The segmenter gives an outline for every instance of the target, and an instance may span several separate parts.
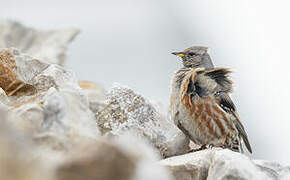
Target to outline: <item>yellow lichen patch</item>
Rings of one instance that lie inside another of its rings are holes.
[[[79,83],[78,83],[81,88],[84,89],[97,89],[97,85],[93,82],[89,81],[79,81]]]

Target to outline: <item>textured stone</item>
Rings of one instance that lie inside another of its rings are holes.
[[[0,87],[5,91],[8,96],[18,95],[19,96],[28,95],[32,95],[40,91],[45,91],[51,87],[60,88],[79,88],[76,77],[73,72],[55,64],[49,64],[26,55],[21,53],[16,49],[10,49],[12,48],[0,51]]]
[[[211,163],[211,159],[209,158],[213,152],[209,151],[198,151],[200,152],[186,154],[165,159],[160,162],[163,166],[167,167],[172,173],[176,180],[204,180],[207,178],[208,172],[209,167]]]
[[[105,92],[104,88],[100,85],[90,81],[79,81],[78,83],[80,87],[81,87],[88,97],[89,101],[95,102],[100,102],[105,101]]]
[[[26,73],[30,73],[31,77],[35,76],[40,71],[46,68],[49,65],[39,66],[37,67],[40,69],[36,69],[30,70],[30,68],[25,65],[24,66],[22,62],[27,60],[27,59],[26,55],[19,59],[20,63],[18,63],[18,59],[17,56],[19,55],[19,51],[18,51],[14,49],[5,49],[0,52],[0,87],[5,91],[8,96],[11,96],[17,94],[31,94],[35,92],[35,88],[33,86],[32,87],[30,82],[27,82]],[[19,69],[25,69],[25,67],[27,71],[21,70]],[[21,73],[24,72],[24,74]],[[27,80],[30,81],[30,79]]]
[[[85,94],[88,98],[90,109],[93,113],[96,119],[97,119],[98,112],[105,107],[105,91],[103,87],[93,82],[87,81],[80,81],[79,84]]]
[[[8,121],[14,119],[7,119],[8,115],[8,109],[0,105],[0,115],[1,119],[0,124],[0,179],[7,180],[37,180],[41,179],[46,180],[52,180],[52,175],[50,171],[46,171],[42,165],[38,160],[32,159],[33,151],[30,149],[31,147],[30,141],[24,137],[8,125]]]
[[[57,169],[56,176],[58,180],[74,180],[83,179],[106,180],[160,180],[166,179],[167,180],[171,180],[172,178],[166,169],[156,163],[157,159],[151,148],[147,145],[128,137],[121,137],[119,142],[115,142],[107,139],[98,139],[93,143],[85,145],[80,144],[80,146],[74,152],[70,153],[66,159]]]
[[[90,141],[97,137],[99,134],[93,114],[89,108],[89,104],[85,95],[78,89],[61,89],[57,90],[52,86],[48,91],[44,92],[42,96],[40,96],[32,102],[28,102],[20,105],[10,110],[12,114],[19,117],[18,119],[10,122],[16,129],[24,134],[32,137],[34,144],[48,150],[59,151],[62,153],[68,152],[80,142],[86,141]]]
[[[65,163],[60,166],[57,171],[57,180],[75,180],[84,179],[107,180],[126,180],[133,176],[136,166],[136,161],[127,154],[119,150],[117,147],[107,143],[98,141],[98,142],[83,147],[79,147],[76,151],[72,153],[71,157],[68,158]]]
[[[108,92],[107,97],[106,106],[102,110],[98,112],[97,119],[97,123],[100,130],[104,135],[108,135],[119,136],[129,131],[133,133],[138,137],[148,140],[153,146],[157,148],[160,153],[163,157],[169,157],[174,155],[181,154],[187,152],[189,140],[177,129],[173,123],[157,112],[155,108],[144,98],[140,95],[137,94],[132,90],[128,88],[116,85]]]
[[[0,76],[0,86],[7,91],[1,92],[1,102],[9,108],[11,118],[14,121],[8,121],[12,126],[20,132],[33,138],[34,142],[44,145],[54,150],[62,150],[66,151],[74,142],[74,138],[78,139],[83,136],[85,138],[94,138],[99,135],[94,115],[89,108],[90,106],[86,93],[79,87],[78,82],[73,72],[55,64],[51,64],[29,57],[15,49],[5,49],[0,52],[0,65],[3,71],[9,72],[7,76]],[[13,85],[8,88],[9,84],[17,84],[12,82],[18,82],[16,87]],[[47,143],[40,143],[40,140],[47,141]],[[25,88],[28,85],[30,89]],[[10,95],[9,98],[6,94]]]
[[[23,104],[21,107],[10,110],[10,115],[9,115],[13,121],[8,122],[17,130],[27,135],[32,136],[38,133],[44,132],[43,131],[42,125],[44,118],[43,110],[38,103],[28,103],[27,104]],[[13,117],[10,116],[15,116]]]
[[[0,89],[0,102],[4,103],[5,104],[9,104],[9,99],[6,94],[4,90],[1,88]]]
[[[246,156],[239,153],[236,153],[229,150],[219,150],[214,152],[212,157],[210,157],[211,159],[211,165],[208,172],[208,176],[207,179],[210,180],[221,180],[228,179],[245,180],[243,179],[252,180],[263,180],[272,179],[272,178],[268,176],[257,168],[253,161],[252,161]]]
[[[253,160],[253,161],[256,165],[260,171],[264,172],[269,177],[274,180],[283,180],[290,179],[290,167],[285,167],[277,163],[263,160]]]
[[[290,174],[289,167],[284,167],[276,163],[258,160],[253,160],[245,155],[228,150],[226,149],[214,148],[183,155],[169,158],[161,161],[160,163],[166,167],[171,171],[174,176],[176,180],[218,180],[245,180],[243,179],[252,180],[276,180],[288,178]]]
[[[91,137],[95,137],[99,134],[94,117],[92,113],[89,109],[89,104],[86,97],[81,91],[65,89],[61,89],[58,91],[53,87],[49,89],[49,90],[43,99],[44,120],[43,124],[43,128],[47,131],[58,132],[62,133],[63,132],[68,132],[73,134],[77,134],[81,136]]]
[[[62,65],[64,63],[65,57],[66,52],[68,44],[72,41],[79,32],[79,30],[75,28],[69,28],[57,30],[38,30],[33,28],[27,27],[18,22],[4,19],[0,19],[0,48],[7,48],[14,47],[29,55],[42,60],[50,63],[54,63]]]

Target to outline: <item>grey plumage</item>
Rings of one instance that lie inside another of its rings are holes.
[[[212,68],[214,67],[211,59],[208,53],[207,54],[208,49],[207,47],[199,46],[195,46],[188,48],[181,52],[173,52],[172,54],[182,57],[182,59],[184,67],[191,68],[197,68],[201,67],[207,69]]]

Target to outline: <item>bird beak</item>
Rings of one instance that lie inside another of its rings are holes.
[[[185,56],[184,53],[185,52],[174,52],[171,54],[181,57]]]

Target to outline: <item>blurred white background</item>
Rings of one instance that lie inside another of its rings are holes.
[[[69,48],[66,66],[74,70],[80,79],[97,81],[108,88],[114,81],[131,87],[148,98],[160,101],[168,106],[169,96],[170,79],[174,71],[181,66],[181,61],[169,53],[195,45],[204,45],[210,47],[210,54],[216,66],[230,67],[234,69],[235,90],[233,97],[249,136],[254,152],[252,157],[276,161],[286,165],[290,165],[290,122],[289,113],[290,89],[289,50],[290,30],[289,21],[290,13],[289,8],[290,2],[286,0],[271,0],[267,1],[257,0],[230,1],[226,0],[177,0],[96,0],[68,1],[52,0],[48,1],[30,0],[21,1],[13,0],[6,1],[0,0],[0,16],[18,20],[29,26],[44,29],[51,29],[71,26],[78,27],[83,30]]]

